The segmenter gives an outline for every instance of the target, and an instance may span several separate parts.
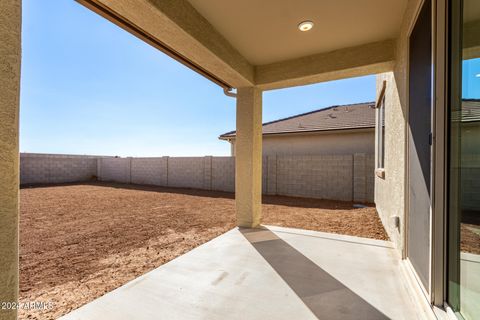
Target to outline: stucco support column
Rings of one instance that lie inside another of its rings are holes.
[[[21,47],[21,0],[0,0],[0,7],[0,302],[16,302],[18,298],[18,198],[19,178],[18,127],[20,75]],[[16,319],[17,315],[16,310],[4,310],[0,309],[0,320]]]
[[[259,88],[253,87],[243,87],[237,89],[236,138],[236,178],[235,182],[236,192],[236,207],[237,225],[244,227],[257,227],[261,222],[262,171],[262,92]]]

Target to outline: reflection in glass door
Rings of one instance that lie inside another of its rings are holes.
[[[451,13],[452,22],[451,29],[452,62],[451,77],[451,96],[449,108],[449,161],[450,165],[449,194],[449,262],[448,302],[458,315],[468,320],[480,319],[480,0],[457,0],[452,2]]]

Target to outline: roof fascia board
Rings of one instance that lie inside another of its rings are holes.
[[[319,130],[304,131],[296,132],[287,132],[269,133],[265,133],[262,135],[263,137],[274,136],[294,136],[303,135],[307,136],[316,135],[339,134],[357,133],[364,132],[369,132],[374,131],[375,127],[373,125],[372,127],[352,128],[345,129],[339,128],[341,129]],[[219,136],[219,140],[235,140],[236,134],[231,136]]]
[[[81,4],[106,18],[190,68],[205,76],[224,88],[248,86],[252,86],[254,79],[254,67],[224,38],[214,29],[208,21],[195,10],[187,0],[76,0]]]
[[[396,39],[388,40],[337,50],[331,52],[318,54],[291,60],[264,65],[255,66],[255,81],[258,86],[264,90],[268,90],[309,84],[346,78],[387,72],[393,70],[395,58]]]

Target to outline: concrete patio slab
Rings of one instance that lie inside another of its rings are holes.
[[[480,292],[480,255],[464,252],[460,252],[460,282],[461,286],[460,291],[460,309],[465,317],[466,318],[474,319],[476,315],[480,314]]]
[[[426,319],[430,317],[418,303],[403,278],[399,259],[390,242],[295,229],[268,226],[263,229],[234,229],[105,295],[64,316],[63,320],[126,319],[332,319]]]

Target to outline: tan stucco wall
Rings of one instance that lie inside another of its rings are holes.
[[[268,90],[335,80],[374,74],[392,70],[394,64],[395,44],[395,40],[385,40],[380,42],[364,44],[356,47],[345,48],[325,53],[316,54],[296,59],[257,66],[255,68],[255,84],[265,90]]]
[[[303,155],[326,154],[349,154],[360,153],[373,154],[375,149],[374,129],[370,129],[357,132],[348,132],[338,131],[334,133],[301,134],[281,135],[265,135],[263,138],[263,155]],[[234,155],[235,140],[232,140],[232,155]]]
[[[395,244],[400,251],[403,247],[403,227],[405,215],[405,207],[404,203],[405,199],[404,185],[405,171],[405,121],[403,105],[400,102],[398,89],[393,72],[377,76],[377,93],[381,88],[383,80],[387,80],[387,86],[385,98],[385,178],[375,176],[375,203],[381,219],[390,238]],[[395,227],[391,218],[392,216],[396,216],[400,217],[400,228]]]
[[[0,302],[13,302],[17,300],[18,294],[18,188],[19,180],[18,169],[19,165],[18,144],[18,116],[19,106],[20,53],[21,5],[21,0],[1,0],[0,5],[0,139]],[[0,310],[0,319],[17,319],[15,310]]]
[[[262,91],[256,87],[243,87],[237,90],[236,122],[237,130],[237,146],[238,154],[235,158],[235,191],[237,225],[243,227],[256,227],[261,223],[262,179]]]
[[[404,249],[405,206],[405,184],[406,142],[407,98],[408,38],[409,32],[421,0],[410,0],[405,13],[400,35],[397,41],[395,71],[377,75],[377,97],[381,89],[383,80],[387,81],[385,101],[385,179],[375,177],[375,202],[380,216],[388,234],[400,252]],[[400,228],[395,228],[392,217],[397,215],[400,219]]]

